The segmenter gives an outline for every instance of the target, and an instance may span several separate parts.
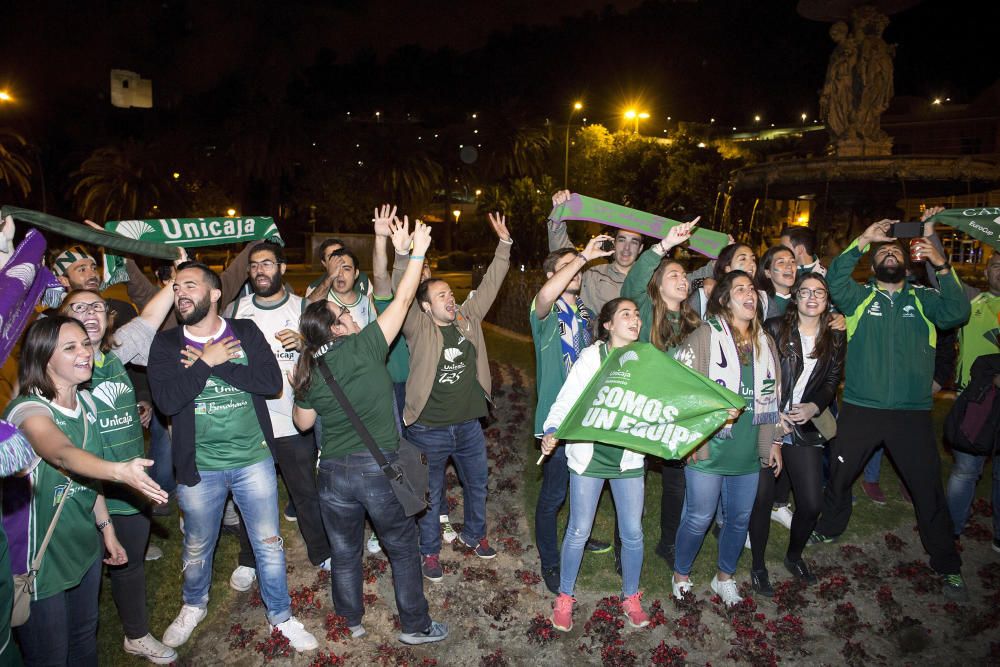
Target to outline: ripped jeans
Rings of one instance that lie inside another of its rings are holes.
[[[276,625],[285,621],[291,616],[283,542],[280,536],[276,477],[273,459],[269,458],[250,466],[222,471],[199,471],[201,481],[193,486],[177,485],[178,503],[184,515],[183,576],[183,604],[207,608],[212,576],[213,559],[227,496],[231,492],[245,523],[255,557],[257,578],[261,596],[264,602],[269,623]]]

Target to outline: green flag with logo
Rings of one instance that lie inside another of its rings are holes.
[[[977,207],[962,209],[947,209],[931,217],[931,221],[953,227],[994,248],[1000,249],[1000,207]]]
[[[715,433],[728,419],[727,409],[745,407],[745,399],[687,367],[649,343],[634,343],[611,351],[556,433],[559,439],[599,442],[614,445],[668,459],[682,459]]]

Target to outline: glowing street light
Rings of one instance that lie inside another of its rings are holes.
[[[173,171],[172,176],[174,180],[178,180],[180,177],[180,173],[178,172],[174,172]]]
[[[235,217],[237,212],[235,208],[229,208],[226,213],[228,217]]]
[[[582,110],[583,106],[582,101],[575,101],[569,112],[567,120],[565,138],[565,150],[564,173],[564,189],[568,189],[568,169],[569,147],[569,136],[572,119],[575,112]]]
[[[759,115],[755,115],[754,118],[754,122],[757,123],[761,122],[761,116]]]
[[[5,90],[0,90],[0,102],[14,102],[13,97],[8,90],[4,89]]]
[[[634,133],[638,135],[639,129],[639,121],[640,119],[644,120],[650,117],[649,113],[644,111],[640,112],[633,109],[629,109],[624,112],[624,118],[627,120],[634,121]]]

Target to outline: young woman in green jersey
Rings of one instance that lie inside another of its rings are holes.
[[[24,478],[4,479],[3,524],[10,541],[11,567],[14,573],[26,573],[52,520],[62,494],[69,493],[36,578],[29,620],[14,631],[27,664],[97,665],[96,629],[102,553],[108,552],[104,562],[115,567],[128,561],[111,522],[99,480],[128,484],[156,502],[164,502],[167,496],[144,472],[153,461],[137,458],[123,463],[102,460],[104,446],[93,398],[79,387],[91,379],[94,353],[91,339],[78,321],[59,315],[38,320],[26,333],[19,366],[20,395],[7,407],[4,418],[18,426],[41,459]]]
[[[173,305],[172,284],[171,279],[145,307],[140,315],[117,329],[113,327],[113,313],[99,292],[75,289],[64,300],[59,313],[79,321],[88,333],[94,357],[93,372],[89,388],[97,409],[97,426],[103,438],[103,458],[110,461],[126,461],[144,456],[143,428],[148,428],[153,410],[147,403],[139,407],[132,382],[124,365],[130,363],[145,365],[152,340]],[[146,603],[144,564],[150,529],[149,504],[142,495],[128,488],[111,486],[105,492],[107,505],[116,534],[128,557],[127,564],[108,567],[113,596],[125,636],[123,647],[127,653],[140,656],[156,664],[168,664],[176,659],[176,651],[164,645],[150,633]]]
[[[573,593],[585,546],[593,525],[597,504],[606,481],[610,481],[622,544],[622,611],[631,627],[641,628],[649,624],[648,616],[642,608],[639,581],[643,558],[643,538],[641,520],[644,498],[644,455],[624,448],[597,443],[572,441],[565,444],[570,476],[569,504],[570,514],[561,551],[560,584],[551,619],[556,629],[566,632],[572,629]],[[559,442],[553,435],[597,371],[610,349],[626,346],[638,340],[642,324],[638,307],[632,300],[621,297],[606,302],[598,318],[598,342],[584,349],[572,368],[545,421],[541,449],[545,455],[551,454]]]

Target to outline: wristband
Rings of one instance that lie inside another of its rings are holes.
[[[411,260],[424,260],[426,256],[422,255],[418,256],[416,255],[412,255],[408,258]]]
[[[105,528],[111,524],[111,520],[107,519],[97,524],[96,523],[96,527],[99,532],[102,532]]]
[[[931,262],[931,266],[935,271],[939,271],[951,268],[951,264],[947,260],[941,265],[936,265]]]

